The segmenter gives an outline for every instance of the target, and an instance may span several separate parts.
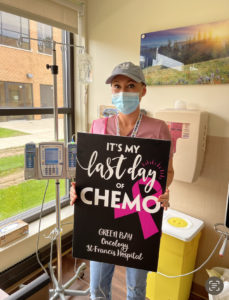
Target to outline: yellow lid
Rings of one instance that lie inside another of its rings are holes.
[[[172,217],[167,220],[169,224],[175,227],[187,227],[188,225],[188,223],[182,218],[176,217]]]

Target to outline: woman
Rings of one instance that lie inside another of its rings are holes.
[[[142,115],[140,111],[140,103],[142,98],[146,93],[146,85],[144,75],[140,67],[130,62],[126,62],[120,64],[114,68],[110,77],[106,80],[106,84],[111,84],[112,98],[112,102],[118,110],[118,114],[107,119],[98,119],[93,122],[91,130],[92,133],[102,133],[113,135],[159,139],[171,139],[167,125],[162,121]],[[104,263],[90,261],[90,285],[91,299],[94,300],[98,299],[111,300],[111,283],[115,265]],[[147,271],[127,267],[127,300],[145,300]],[[174,173],[172,163],[172,154],[170,155],[167,178],[166,192],[158,198],[165,210],[169,205],[169,192],[168,187],[172,182]],[[70,194],[71,206],[77,198],[75,190],[75,183],[72,183]]]

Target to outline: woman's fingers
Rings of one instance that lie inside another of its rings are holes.
[[[77,198],[76,189],[75,191],[76,183],[74,182],[71,183],[70,194],[70,205],[73,205],[75,202]]]
[[[158,200],[161,204],[162,207],[164,207],[164,210],[168,210],[166,209],[170,206],[169,199],[169,191],[170,190],[166,189],[165,193],[159,196]]]

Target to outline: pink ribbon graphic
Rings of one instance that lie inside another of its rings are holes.
[[[114,213],[114,215],[115,219],[123,217],[133,213],[139,212],[138,213],[143,233],[144,239],[146,239],[155,234],[159,231],[150,213],[147,212],[143,209],[142,204],[143,199],[140,192],[140,188],[139,185],[145,185],[151,180],[153,180],[149,177],[147,177],[145,181],[142,179],[136,181],[132,188],[132,193],[134,200],[139,194],[140,196],[140,211],[137,211],[136,208],[131,209],[129,208],[121,209],[123,208],[115,208]],[[156,191],[156,193],[152,195],[156,197],[158,198],[162,193],[162,189],[160,184],[156,179],[153,186],[153,187]],[[155,201],[151,200],[151,204],[147,203],[147,207],[149,207],[155,205]]]

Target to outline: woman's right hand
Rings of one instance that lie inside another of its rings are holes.
[[[70,195],[70,205],[73,205],[75,202],[77,198],[76,189],[75,190],[76,184],[76,182],[71,182]]]

